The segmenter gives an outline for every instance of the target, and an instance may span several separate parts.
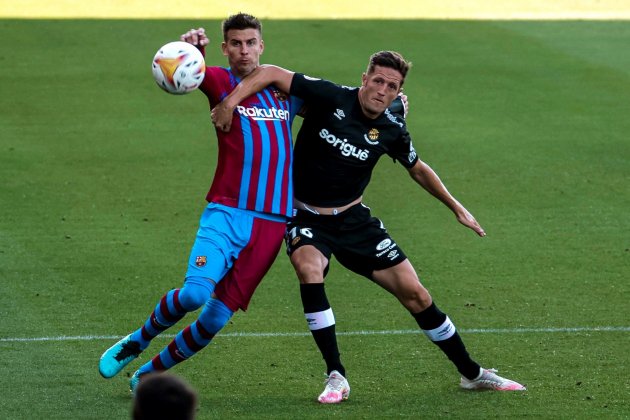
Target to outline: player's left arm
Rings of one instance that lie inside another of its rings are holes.
[[[272,84],[284,92],[289,92],[294,74],[293,72],[277,66],[271,65],[260,65],[251,73],[244,78],[221,103],[214,107],[211,114],[212,120],[216,128],[227,132],[230,128],[234,110],[241,101],[253,94]]]
[[[420,186],[447,206],[455,215],[458,221],[463,225],[475,231],[478,235],[482,237],[486,235],[484,230],[468,210],[452,196],[434,170],[419,158],[414,165],[408,169],[411,176]]]

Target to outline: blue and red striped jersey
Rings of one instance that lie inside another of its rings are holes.
[[[209,202],[213,202],[244,209],[290,217],[292,213],[293,183],[292,178],[292,141],[291,124],[302,103],[300,99],[288,96],[271,85],[262,91],[245,99],[236,108],[230,132],[217,131],[218,145],[218,162],[212,184],[206,198]],[[205,77],[200,89],[208,98],[211,108],[216,105],[231,92],[240,81],[229,68],[215,67],[207,67]]]

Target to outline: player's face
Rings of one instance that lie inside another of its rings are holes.
[[[237,76],[242,77],[246,76],[254,70],[259,64],[259,58],[263,51],[264,45],[259,31],[252,28],[241,30],[229,30],[227,33],[227,40],[222,43],[223,54],[227,56],[229,64],[232,70]]]
[[[399,71],[388,67],[383,67],[377,65],[372,72],[368,74],[364,73],[362,77],[362,85],[359,92],[359,98],[362,109],[365,115],[370,118],[376,118],[381,114],[389,107],[400,91],[401,85],[403,81],[403,76]]]

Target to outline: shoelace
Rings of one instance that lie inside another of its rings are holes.
[[[115,357],[116,360],[120,361],[125,359],[131,356],[136,356],[140,354],[140,343],[133,341],[131,341],[123,344],[121,349]]]
[[[486,371],[478,381],[489,384],[496,384],[500,386],[501,385],[506,382],[501,377],[497,375],[498,370],[492,368],[490,369],[486,369]],[[489,373],[488,377],[483,376],[487,373],[488,375]]]
[[[341,379],[336,376],[329,376],[324,382],[327,388],[328,388],[334,391],[338,391],[341,392],[343,388],[343,380]]]

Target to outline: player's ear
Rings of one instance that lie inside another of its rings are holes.
[[[227,44],[224,40],[221,44],[221,46],[222,52],[224,56],[228,56],[227,48]]]
[[[367,75],[364,71],[364,73],[362,73],[362,86],[366,86],[367,79]]]
[[[260,45],[260,55],[262,55],[264,51],[264,42],[261,38]]]

